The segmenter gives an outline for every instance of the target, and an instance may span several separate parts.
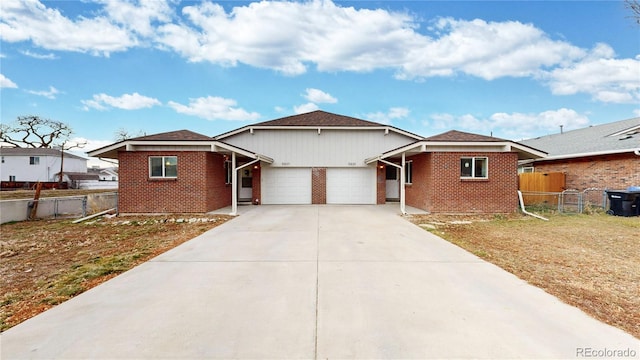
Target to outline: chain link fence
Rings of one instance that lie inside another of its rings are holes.
[[[36,218],[56,218],[83,217],[109,209],[117,208],[118,196],[118,192],[99,193],[82,196],[61,197],[53,198],[43,198],[39,199],[37,209]],[[35,203],[31,200],[28,205],[27,213],[29,215]]]
[[[556,211],[562,213],[587,213],[607,209],[608,203],[606,193],[604,189],[590,188],[582,191],[576,190],[565,190],[561,192],[522,192],[524,204],[527,211],[541,212],[550,211]]]

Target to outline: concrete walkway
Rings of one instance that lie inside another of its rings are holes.
[[[594,350],[631,350],[640,358],[639,340],[594,319],[534,287],[427,232],[379,206],[260,206],[114,279],[1,334],[1,359],[35,358],[48,359],[210,359],[231,358],[274,359],[476,358],[493,359],[531,358],[576,359]]]

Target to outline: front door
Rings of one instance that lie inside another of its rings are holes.
[[[252,201],[252,173],[251,169],[240,169],[240,183],[238,189],[238,199],[241,201]]]
[[[387,165],[386,168],[386,200],[399,200],[400,196],[400,182],[399,169],[393,166]]]

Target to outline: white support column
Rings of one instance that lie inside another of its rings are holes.
[[[237,180],[236,157],[236,153],[232,152],[231,162],[231,166],[233,170],[232,173],[232,210],[230,214],[230,215],[234,216],[237,215]]]
[[[402,214],[404,215],[406,214],[405,197],[405,169],[406,163],[405,154],[403,151],[402,156],[401,168],[400,181],[400,209]]]

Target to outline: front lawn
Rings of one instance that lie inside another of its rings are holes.
[[[514,274],[524,280],[543,289],[564,301],[581,309],[595,318],[624,330],[640,339],[640,217],[616,217],[603,214],[583,215],[569,215],[551,214],[548,222],[518,215],[508,216],[458,216],[436,215],[413,216],[412,221],[439,236]]]

